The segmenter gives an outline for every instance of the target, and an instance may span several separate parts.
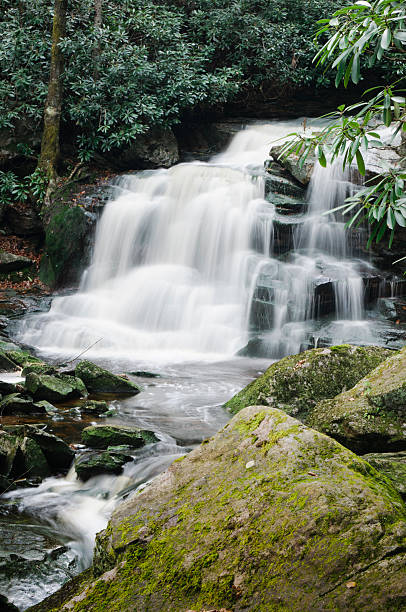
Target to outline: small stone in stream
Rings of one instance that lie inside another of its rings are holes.
[[[80,411],[84,413],[94,414],[98,415],[103,414],[109,412],[109,406],[107,402],[104,401],[88,400],[80,406]]]
[[[6,416],[9,415],[19,415],[42,414],[47,413],[44,407],[34,403],[32,399],[29,399],[18,393],[13,393],[3,398],[0,403],[0,415]]]
[[[146,378],[156,378],[160,377],[160,374],[150,372],[146,371],[135,371],[133,372],[129,372],[129,374],[134,376]]]
[[[138,448],[148,443],[158,442],[158,439],[152,431],[144,430],[138,428],[134,428],[112,425],[103,425],[101,426],[89,426],[82,431],[82,442],[92,448],[106,449],[110,446],[123,445],[128,445],[134,448]]]
[[[25,386],[28,392],[33,396],[35,400],[46,400],[50,402],[60,402],[71,399],[83,397],[87,395],[87,391],[85,386],[82,381],[78,378],[65,375],[56,376],[36,374],[32,372],[26,376]]]
[[[140,388],[134,383],[122,377],[116,375],[104,369],[89,361],[82,361],[75,367],[75,375],[82,380],[90,393],[102,393],[121,394],[134,395],[140,393]]]
[[[46,413],[50,415],[56,414],[58,411],[56,407],[52,404],[46,400],[42,400],[37,402],[36,401],[35,405],[45,409]]]
[[[75,470],[78,476],[81,480],[85,481],[94,476],[105,473],[113,474],[117,474],[121,473],[124,464],[131,459],[122,454],[112,453],[105,451],[100,453],[94,452],[85,454],[79,457],[75,462]]]

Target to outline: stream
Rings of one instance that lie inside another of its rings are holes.
[[[34,348],[38,355],[54,363],[70,359],[89,347],[85,357],[115,372],[125,372],[144,389],[138,396],[111,401],[116,414],[107,423],[132,425],[154,431],[160,440],[139,450],[120,476],[96,476],[84,483],[77,480],[73,468],[66,477],[48,478],[39,486],[5,493],[0,504],[0,529],[3,535],[2,558],[14,561],[12,565],[0,562],[0,590],[22,611],[58,589],[62,583],[91,564],[95,534],[104,528],[115,506],[225,424],[229,417],[221,405],[268,367],[273,360],[312,346],[350,341],[361,344],[381,344],[390,325],[365,303],[366,282],[377,275],[373,265],[351,249],[342,221],[324,214],[356,189],[339,166],[315,169],[302,212],[283,215],[270,197],[265,198],[265,164],[271,143],[300,126],[300,120],[250,125],[235,136],[226,150],[209,161],[184,163],[167,170],[145,171],[118,178],[97,227],[92,263],[85,272],[77,292],[54,297],[49,312],[25,316],[9,329],[14,339]],[[80,447],[80,431],[91,423],[106,423],[106,419],[82,418],[74,404],[62,407],[56,416],[42,419],[51,432]],[[282,254],[275,251],[275,236],[281,224],[290,225],[291,248]],[[135,371],[156,373],[157,377],[134,376]],[[392,293],[396,293],[396,281],[391,280]]]

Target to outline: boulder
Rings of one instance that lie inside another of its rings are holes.
[[[5,251],[0,250],[0,273],[7,273],[15,271],[19,271],[24,269],[33,265],[33,261],[26,257],[9,253]]]
[[[87,395],[87,391],[85,386],[80,378],[64,375],[57,376],[37,374],[32,372],[27,375],[25,383],[25,387],[35,400],[45,400],[51,402],[62,402],[71,399],[83,397]]]
[[[153,443],[159,440],[152,431],[144,430],[138,428],[113,425],[98,425],[86,427],[82,432],[82,442],[91,448],[106,449],[110,446],[123,445],[127,445],[133,448],[141,447],[149,443]]]
[[[30,478],[35,477],[43,478],[51,475],[52,473],[44,454],[39,445],[32,437],[23,437],[20,442],[15,461],[17,467],[21,472],[21,474],[15,474],[15,476],[23,475]]]
[[[34,356],[29,352],[25,350],[19,349],[12,349],[10,350],[6,350],[6,355],[9,359],[22,368],[27,366],[36,364],[37,365],[47,365],[43,361],[38,358]]]
[[[43,228],[41,220],[37,212],[32,206],[27,205],[23,205],[19,204],[10,204],[5,211],[5,221],[12,233],[18,236],[40,236],[43,232]]]
[[[13,393],[3,398],[0,402],[0,415],[6,416],[9,415],[21,415],[42,414],[47,413],[44,407],[35,403],[32,399],[25,396],[19,393]]]
[[[399,352],[390,357],[363,378],[352,388],[337,395],[332,399],[326,399],[320,402],[310,411],[307,422],[311,426],[329,435],[356,452],[362,453],[402,451],[406,449],[406,347]]]
[[[83,454],[75,462],[75,470],[78,476],[81,480],[85,481],[94,476],[105,473],[108,474],[117,474],[121,473],[124,464],[133,458],[123,453],[105,451],[103,452],[95,452]]]
[[[5,351],[4,351],[0,349],[0,372],[10,372],[17,371],[19,370],[19,366],[13,361],[9,358]]]
[[[75,367],[75,376],[81,379],[90,393],[99,393],[122,394],[134,395],[140,393],[140,388],[134,383],[120,376],[114,374],[89,361],[82,361]]]
[[[5,431],[10,434],[25,437],[32,439],[37,443],[44,455],[50,468],[56,473],[69,469],[74,458],[75,454],[68,444],[55,435],[47,432],[41,427],[26,424],[24,425],[6,426]]]
[[[399,491],[402,496],[406,496],[406,452],[398,452],[396,453],[373,453],[364,455],[363,458],[365,460],[376,469],[386,475],[392,482],[394,487]]]
[[[194,610],[293,610],[348,610],[385,612],[403,609],[406,599],[406,556],[403,542],[406,535],[406,512],[404,503],[389,482],[366,462],[324,435],[308,428],[279,410],[261,407],[249,407],[240,412],[223,430],[178,461],[141,491],[117,507],[106,530],[97,536],[92,576],[85,575],[71,587],[49,598],[43,610],[69,610],[74,608],[76,612],[104,612],[116,608],[124,612],[138,610],[182,612]]]
[[[22,371],[22,376],[26,376],[30,373],[33,372],[37,374],[48,374],[53,375],[57,374],[57,369],[53,366],[49,364],[43,363],[30,363],[24,367]]]
[[[334,397],[344,389],[350,389],[362,378],[388,357],[393,354],[390,350],[379,347],[360,347],[348,345],[341,345],[328,348],[311,349],[297,355],[289,356],[271,365],[265,373],[251,383],[224,405],[233,415],[243,408],[250,405],[266,405],[282,409],[291,414],[297,414],[304,416],[321,399]]]

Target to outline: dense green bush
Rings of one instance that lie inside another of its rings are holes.
[[[195,108],[201,104],[214,105],[228,101],[239,91],[268,89],[277,93],[286,88],[327,84],[326,78],[315,71],[312,64],[314,23],[321,14],[328,14],[343,3],[337,0],[103,0],[103,21],[101,27],[94,27],[94,0],[69,0],[67,35],[62,44],[65,60],[64,84],[65,94],[63,113],[64,124],[73,127],[82,159],[89,159],[93,153],[122,147],[152,126],[171,126],[178,122],[183,112]],[[48,82],[53,0],[0,0],[0,128],[11,128],[23,118],[33,127],[40,127]]]

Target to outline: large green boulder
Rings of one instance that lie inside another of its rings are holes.
[[[332,399],[324,400],[318,403],[311,411],[308,416],[308,424],[334,438],[357,453],[388,452],[406,450],[406,347],[398,353],[394,354],[357,383],[353,388],[337,395]]]
[[[89,392],[94,394],[101,393],[136,395],[140,392],[140,388],[134,383],[120,376],[114,374],[89,361],[80,361],[75,369],[75,375],[83,381]]]
[[[83,397],[87,395],[87,390],[81,379],[67,375],[58,375],[58,377],[50,375],[31,373],[26,376],[25,386],[28,392],[32,395],[35,400],[45,400],[51,402],[62,402],[71,399]]]
[[[392,481],[395,488],[400,492],[402,496],[406,496],[406,452],[398,452],[396,453],[373,453],[364,455],[363,459],[367,461],[376,469],[383,473]]]
[[[7,356],[6,352],[2,350],[0,350],[0,372],[10,372],[17,371],[19,370],[19,366]]]
[[[406,507],[387,479],[360,458],[331,439],[307,427],[278,409],[250,407],[241,411],[223,430],[178,461],[139,493],[117,507],[106,530],[98,535],[93,566],[94,577],[84,576],[83,582],[65,594],[65,607],[80,612],[101,612],[145,610],[152,612],[178,612],[212,610],[254,611],[349,610],[382,612],[401,611],[406,603]],[[61,594],[57,594],[35,610],[64,609]]]
[[[262,376],[255,380],[227,402],[225,406],[233,415],[243,408],[252,405],[262,405],[271,406],[284,410],[289,414],[303,416],[320,400],[326,398],[331,398],[343,391],[352,387],[362,378],[394,352],[380,347],[362,347],[346,345],[341,345],[328,348],[312,349],[296,355],[286,357],[270,366]]]
[[[82,432],[82,442],[91,448],[106,449],[110,446],[123,445],[127,445],[136,448],[143,446],[148,443],[158,442],[158,439],[152,431],[144,430],[138,428],[113,425],[103,425],[101,426],[90,426],[85,428]]]
[[[25,350],[20,349],[16,350],[7,350],[6,353],[7,357],[19,366],[24,367],[30,364],[41,364],[45,365],[44,362],[27,351]]]

